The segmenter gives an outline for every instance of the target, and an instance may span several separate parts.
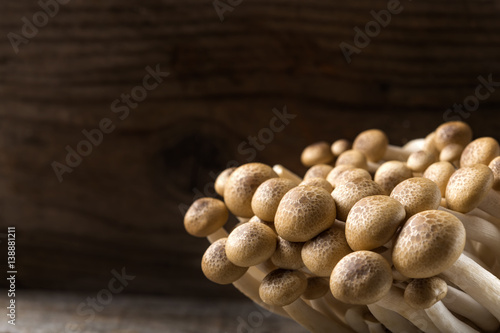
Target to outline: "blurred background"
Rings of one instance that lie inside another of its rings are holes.
[[[300,163],[300,153],[305,146],[319,140],[353,139],[362,129],[379,128],[387,132],[392,144],[401,145],[413,138],[424,137],[445,120],[461,119],[470,123],[476,136],[500,137],[500,118],[500,0],[431,1],[385,0],[344,2],[324,1],[198,1],[124,0],[120,1],[44,0],[1,1],[0,6],[0,122],[0,215],[2,227],[15,226],[17,231],[18,288],[95,293],[108,284],[112,270],[125,269],[137,278],[127,287],[126,293],[174,297],[227,298],[241,297],[233,288],[212,284],[203,277],[199,264],[208,241],[188,236],[182,227],[183,213],[195,198],[214,195],[213,182],[217,174],[231,164],[255,161],[271,164],[279,163],[302,175],[306,170]]]

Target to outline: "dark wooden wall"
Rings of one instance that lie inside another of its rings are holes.
[[[392,17],[390,24],[347,64],[338,46],[342,42],[353,43],[355,25],[361,27],[372,19],[369,11],[386,9],[387,1],[244,1],[220,21],[210,1],[184,1],[130,0],[94,1],[71,0],[26,44],[21,44],[16,55],[7,36],[10,31],[20,35],[24,16],[30,18],[41,9],[35,0],[0,1],[0,205],[1,229],[13,224],[18,230],[19,283],[22,287],[73,290],[98,290],[106,286],[111,270],[123,267],[136,276],[127,291],[184,295],[234,295],[229,287],[218,287],[204,280],[198,265],[207,241],[190,237],[183,231],[181,205],[187,205],[212,180],[209,173],[221,171],[231,159],[243,163],[251,156],[237,151],[240,144],[271,124],[273,107],[297,115],[254,159],[270,164],[281,163],[302,174],[299,158],[303,146],[318,140],[351,139],[361,130],[375,126],[386,130],[395,145],[429,133],[442,121],[446,109],[474,94],[479,75],[500,81],[500,1],[401,1],[404,11]],[[110,118],[117,128],[60,183],[51,166],[52,161],[64,162],[66,144],[75,147],[83,137],[80,131],[94,129],[102,118]],[[171,73],[123,122],[111,111],[111,102],[141,83],[149,65]],[[495,91],[467,118],[477,135],[499,136],[500,92]]]

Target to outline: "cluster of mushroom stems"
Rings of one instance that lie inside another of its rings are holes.
[[[425,138],[412,140],[402,147],[389,145],[387,136],[382,130],[372,129],[362,132],[351,142],[342,138],[333,143],[319,142],[306,147],[301,156],[301,162],[309,168],[302,178],[281,165],[270,166],[260,163],[252,163],[224,170],[216,180],[215,189],[222,199],[202,198],[195,201],[185,215],[184,224],[188,233],[197,237],[206,237],[211,243],[202,258],[201,269],[208,279],[219,284],[232,284],[246,296],[269,311],[292,319],[312,332],[356,332],[361,333],[400,332],[497,332],[500,327],[500,150],[498,142],[489,136],[473,140],[472,129],[464,122],[456,121],[442,124]],[[231,213],[241,221],[231,230],[224,229]]]

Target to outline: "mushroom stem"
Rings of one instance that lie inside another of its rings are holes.
[[[478,207],[487,213],[495,217],[500,218],[500,193],[494,190],[490,190],[487,194],[486,196],[481,202]]]
[[[354,306],[347,310],[345,315],[345,319],[348,324],[355,332],[360,333],[371,333],[367,324],[364,320],[364,316],[367,310],[365,306]]]
[[[478,208],[476,208],[473,210],[466,214],[479,217],[492,223],[496,226],[500,228],[500,218],[496,217],[493,216]]]
[[[211,243],[213,243],[222,238],[227,238],[228,236],[228,232],[223,228],[221,228],[219,229],[213,233],[207,236],[207,240]]]
[[[429,308],[424,310],[441,332],[448,333],[454,333],[458,332],[465,333],[479,333],[479,332],[455,317],[446,307],[441,301],[439,301]]]
[[[453,287],[448,286],[448,291],[446,296],[442,301],[449,310],[470,320],[485,332],[496,332],[500,325],[499,321],[486,309],[469,295]]]
[[[407,161],[408,157],[410,156],[412,152],[401,147],[389,144],[384,155],[383,160],[387,161],[396,160],[403,161]]]
[[[389,330],[392,332],[397,332],[418,333],[421,331],[409,321],[394,311],[389,310],[376,304],[369,304],[368,307],[370,311],[375,317],[378,320]]]
[[[334,313],[343,323],[347,324],[347,322],[345,318],[345,315],[348,310],[351,306],[338,300],[333,296],[331,292],[328,292],[324,297],[325,302]]]
[[[383,325],[369,312],[367,312],[364,316],[364,321],[368,327],[369,333],[386,333],[386,331]]]
[[[302,182],[302,178],[283,166],[279,164],[277,164],[273,166],[274,173],[275,172],[280,178],[284,178],[289,179],[296,182],[298,184],[297,185]]]
[[[332,318],[335,320],[345,324],[344,322],[344,318],[339,317],[331,308],[325,300],[324,297],[318,299],[310,300],[311,305],[315,310],[320,312],[327,317]]]

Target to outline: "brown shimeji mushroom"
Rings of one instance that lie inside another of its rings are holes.
[[[441,193],[436,183],[428,179],[420,177],[415,177],[406,180],[397,185],[392,192],[390,196],[400,202],[404,207],[406,211],[406,217],[408,218],[417,213],[426,210],[437,209],[441,202]]]
[[[325,301],[324,297],[329,291],[329,283],[327,279],[320,277],[307,277],[307,288],[303,294],[302,293],[302,298],[310,303],[311,307],[324,315],[328,317],[332,317],[340,323],[342,322],[336,315],[334,311],[329,306]]]
[[[459,162],[464,148],[461,144],[455,144],[451,143],[453,144],[449,144],[442,149],[439,156],[439,160],[441,161],[445,161],[455,164],[453,165],[458,165]]]
[[[445,197],[446,188],[449,180],[451,176],[455,171],[455,167],[449,162],[444,161],[440,161],[432,164],[424,171],[423,177],[431,180],[437,184],[440,190],[442,197]]]
[[[334,157],[330,149],[330,145],[326,142],[318,142],[310,145],[305,148],[302,153],[301,157],[301,161],[304,166],[309,167],[318,164],[327,164],[333,161]]]
[[[464,227],[460,220],[452,214],[443,211],[429,210],[417,214],[411,217],[402,228],[394,245],[392,257],[394,265],[399,272],[408,277],[415,278],[426,278],[441,274],[470,295],[491,312],[496,318],[500,320],[500,280],[492,274],[484,269],[473,260],[462,254],[465,245],[466,235]]]
[[[337,166],[330,171],[326,178],[327,181],[330,182],[334,189],[336,186],[337,180],[340,175],[345,171],[354,169],[354,167],[349,165],[339,165],[341,166]]]
[[[186,213],[184,219],[184,225],[187,232],[196,237],[207,237],[210,242],[213,242],[218,239],[223,237],[227,237],[227,233],[223,228],[228,219],[229,213],[224,203],[218,199],[210,198],[202,198],[195,201],[190,207]]]
[[[382,164],[377,170],[374,176],[374,181],[379,184],[388,196],[396,186],[403,181],[412,177],[413,177],[413,173],[404,162],[398,161],[389,161]]]
[[[494,139],[490,137],[483,137],[475,140],[468,144],[465,148],[461,156],[460,163],[460,167],[466,167],[471,166],[477,164],[482,164],[487,165],[496,157],[500,155],[500,147],[498,142]]]
[[[301,251],[304,243],[290,242],[278,236],[278,239],[276,249],[271,258],[272,263],[276,266],[280,268],[293,270],[297,270],[305,266],[304,265],[301,255]]]
[[[283,178],[291,180],[298,184],[302,181],[302,179],[294,173],[280,164],[277,164],[273,166],[273,171],[281,178]]]
[[[261,283],[259,290],[260,297],[266,303],[270,305],[281,307],[297,322],[312,332],[318,333],[337,332],[354,332],[345,326],[343,324],[323,315],[306,304],[300,297],[307,290],[307,280],[304,274],[298,271],[294,271],[278,269],[268,274]]]
[[[260,185],[255,192],[252,198],[251,205],[254,214],[263,220],[273,222],[279,204],[283,196],[291,189],[297,185],[294,181],[284,178],[272,178],[267,180]]]
[[[355,179],[339,186],[335,188],[331,195],[335,201],[337,212],[337,220],[346,221],[349,212],[356,202],[368,196],[385,194],[383,190],[378,184],[371,180],[360,178],[359,179]]]
[[[489,167],[492,171],[494,176],[494,182],[492,188],[497,191],[500,191],[500,156],[499,156],[495,158],[490,162]]]
[[[348,140],[344,139],[339,139],[332,143],[331,147],[331,151],[334,156],[336,157],[348,150],[351,149],[352,145]]]
[[[313,166],[308,169],[304,176],[304,180],[306,180],[310,178],[317,178],[317,177],[326,179],[328,175],[332,170],[334,168],[330,165],[324,164],[318,164]]]
[[[335,164],[336,166],[343,165],[350,165],[356,168],[360,168],[362,169],[369,170],[374,173],[379,166],[373,162],[368,162],[366,156],[361,152],[357,150],[347,150],[338,156]]]
[[[375,303],[367,305],[370,311],[378,321],[384,325],[390,332],[397,332],[418,333],[422,332],[418,328],[405,318],[399,314],[393,311],[387,309]]]
[[[421,173],[425,171],[432,163],[436,162],[437,158],[435,154],[430,152],[424,151],[418,151],[413,153],[408,157],[407,164],[408,168],[411,169],[415,173]]]
[[[456,144],[460,145],[464,147],[471,141],[472,137],[472,130],[469,125],[463,122],[459,121],[453,121],[442,124],[438,127],[434,133],[433,140],[436,147],[441,152],[447,145],[452,144]]]
[[[411,153],[399,147],[389,145],[387,135],[379,129],[371,129],[360,133],[355,139],[353,145],[353,149],[361,151],[367,157],[368,161],[375,162],[382,160],[397,160],[406,161]]]
[[[223,197],[224,195],[224,191],[225,185],[229,177],[236,169],[236,167],[226,168],[223,172],[220,173],[216,179],[214,187],[215,187],[215,191],[221,196]]]
[[[372,178],[370,174],[367,170],[360,168],[352,168],[354,169],[349,169],[339,174],[335,181],[335,187],[337,187],[350,181],[357,179],[363,179],[372,180]]]
[[[333,189],[332,185],[325,179],[323,178],[318,177],[314,178],[310,178],[306,179],[299,184],[299,186],[313,186],[320,187],[324,189],[328,192],[330,193],[334,190]]]

